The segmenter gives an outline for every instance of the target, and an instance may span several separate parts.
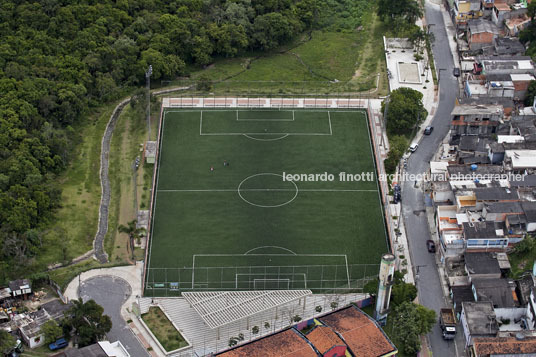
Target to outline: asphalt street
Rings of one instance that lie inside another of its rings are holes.
[[[92,299],[104,308],[104,314],[109,315],[112,321],[112,328],[107,335],[108,341],[113,342],[119,340],[127,350],[131,356],[141,357],[150,355],[149,354],[134,335],[120,314],[120,310],[122,305],[131,293],[130,285],[124,280],[120,278],[109,276],[101,276],[92,278],[83,282],[80,288],[79,294],[84,301]]]
[[[440,8],[426,3],[426,16],[427,24],[433,24],[429,29],[436,35],[433,50],[436,68],[441,69],[440,76],[439,104],[431,124],[435,128],[430,136],[423,136],[417,151],[409,157],[407,173],[414,174],[425,173],[429,167],[429,162],[449,130],[450,124],[450,114],[454,106],[458,87],[457,79],[453,75],[454,64],[442,15]],[[405,221],[406,232],[408,237],[410,252],[416,275],[416,281],[419,293],[419,302],[423,305],[439,313],[440,308],[448,306],[443,294],[434,255],[428,252],[426,248],[426,240],[431,239],[425,208],[422,188],[414,188],[414,182],[404,182],[402,188],[402,210]],[[428,337],[434,357],[450,357],[463,354],[463,334],[458,327],[456,342],[443,340],[440,327],[437,323]]]

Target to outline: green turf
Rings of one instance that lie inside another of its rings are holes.
[[[154,206],[146,289],[147,296],[172,295],[177,290],[170,290],[169,282],[179,282],[179,292],[194,289],[238,289],[309,288],[318,292],[340,287],[358,287],[358,280],[376,275],[381,254],[387,250],[382,210],[375,181],[340,182],[339,173],[375,172],[366,115],[361,111],[283,110],[167,110],[163,121],[156,196]],[[326,172],[335,176],[332,182],[290,182],[282,179],[283,172],[289,174],[321,174]]]

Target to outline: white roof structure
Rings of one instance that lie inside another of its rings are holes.
[[[130,357],[130,355],[126,349],[119,340],[118,341],[111,343],[108,341],[103,341],[97,342],[106,354],[107,356],[120,357]]]
[[[217,328],[239,320],[299,299],[303,298],[312,294],[311,290],[268,290],[264,291],[229,291],[207,292],[183,292],[182,295],[211,329]]]
[[[519,135],[498,135],[497,138],[497,142],[500,143],[515,143],[524,142],[525,140],[525,138],[523,136]]]
[[[511,159],[513,169],[520,168],[536,168],[536,150],[505,150],[505,156]]]

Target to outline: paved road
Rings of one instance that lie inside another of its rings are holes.
[[[426,7],[426,19],[428,24],[436,24],[430,27],[435,36],[435,44],[433,49],[436,67],[446,69],[441,71],[439,104],[432,123],[434,130],[431,136],[424,136],[417,151],[411,155],[408,165],[408,172],[412,174],[423,173],[429,169],[429,161],[437,150],[442,138],[448,133],[450,121],[450,114],[454,105],[458,87],[456,78],[451,74],[454,66],[442,15],[438,6],[430,6],[427,2]],[[419,303],[438,312],[441,307],[447,306],[440,283],[434,255],[427,252],[425,241],[431,238],[426,215],[422,190],[414,188],[414,182],[404,182],[402,190],[403,215],[405,219],[406,232],[408,236],[410,252],[417,276],[417,285],[419,293]],[[440,326],[436,324],[428,337],[431,345],[434,357],[449,357],[456,356],[455,342],[449,341],[444,341],[441,336]],[[460,356],[463,352],[462,333],[458,333],[456,341]]]
[[[92,299],[104,308],[104,313],[110,317],[112,321],[112,328],[107,335],[108,341],[113,342],[120,340],[132,357],[143,357],[149,355],[128,327],[120,314],[120,308],[127,298],[131,293],[130,285],[124,280],[120,278],[108,276],[100,276],[85,281],[81,284],[79,295],[86,301]]]

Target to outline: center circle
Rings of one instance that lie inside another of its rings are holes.
[[[292,181],[283,181],[283,175],[272,173],[260,173],[246,177],[238,186],[238,194],[242,200],[251,205],[263,208],[271,208],[284,206],[292,202],[297,196],[299,191],[297,185]]]

